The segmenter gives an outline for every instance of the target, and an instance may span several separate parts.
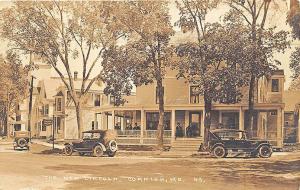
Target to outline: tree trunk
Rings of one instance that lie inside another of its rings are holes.
[[[250,81],[249,90],[248,107],[248,122],[247,122],[249,126],[250,132],[250,136],[252,139],[253,133],[254,117],[254,96],[255,82],[255,78],[252,74]]]
[[[158,98],[159,100],[159,121],[157,129],[157,146],[159,150],[162,150],[163,148],[163,142],[164,124],[164,91],[162,83],[162,79],[160,79],[158,80],[157,81]]]
[[[78,138],[80,139],[82,137],[82,133],[83,123],[82,116],[81,103],[79,102],[75,104],[76,110],[77,125],[78,129],[77,127],[78,133]]]
[[[211,98],[207,97],[206,93],[204,93],[205,110],[204,121],[204,147],[202,148],[206,149],[208,145],[208,134],[210,133],[208,133],[210,129],[211,121],[211,114],[212,106],[212,102]]]

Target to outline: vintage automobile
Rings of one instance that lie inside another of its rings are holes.
[[[65,143],[64,153],[69,156],[71,156],[73,152],[77,152],[80,154],[78,155],[90,154],[94,156],[99,157],[105,154],[106,154],[110,157],[116,156],[115,155],[118,149],[116,139],[116,135],[114,131],[110,130],[88,130],[90,131],[85,131],[82,133],[83,139],[69,143]]]
[[[28,131],[15,131],[14,134],[14,139],[13,146],[14,150],[19,149],[25,149],[29,150],[30,149],[29,146],[29,138],[30,136]]]
[[[210,152],[214,157],[221,158],[226,157],[229,153],[235,157],[242,155],[253,157],[269,158],[272,154],[272,145],[266,140],[253,140],[247,139],[247,134],[244,130],[226,129],[217,129],[209,131],[208,139],[209,139],[208,143],[208,147]]]

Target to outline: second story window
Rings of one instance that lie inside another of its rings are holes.
[[[272,92],[279,92],[279,79],[272,79],[272,90],[271,88]]]
[[[199,91],[199,87],[195,86],[190,86],[190,103],[195,104],[193,103],[198,103],[200,102],[199,98],[200,99]]]
[[[100,94],[95,94],[94,106],[100,106]]]
[[[43,106],[43,111],[44,109],[43,114],[45,115],[49,115],[49,104],[45,104],[47,105]]]
[[[109,101],[110,99],[110,104],[113,105],[115,104],[115,97],[114,96],[110,96],[110,97]]]
[[[62,111],[62,98],[57,98],[56,109],[56,111]]]

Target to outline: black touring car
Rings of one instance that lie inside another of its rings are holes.
[[[247,139],[246,132],[242,130],[228,129],[217,129],[209,131],[208,139],[209,137],[208,146],[210,152],[214,157],[221,158],[225,157],[229,154],[236,156],[244,155],[252,157],[256,157],[258,156],[262,158],[267,158],[271,157],[272,153],[272,145],[268,141],[264,140],[253,140]]]
[[[69,156],[71,156],[73,152],[77,152],[81,155],[88,154],[98,157],[103,156],[101,155],[106,154],[110,157],[114,157],[118,149],[116,140],[116,135],[114,131],[108,130],[89,130],[91,131],[87,131],[83,132],[83,139],[78,141],[75,141],[71,143],[65,143],[64,153]]]

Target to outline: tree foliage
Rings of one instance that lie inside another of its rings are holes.
[[[112,47],[106,51],[106,57],[103,63],[103,71],[104,79],[107,85],[105,92],[117,96],[118,104],[122,103],[122,94],[130,94],[133,85],[140,86],[155,82],[158,90],[159,98],[159,113],[158,136],[158,147],[162,149],[163,143],[164,106],[163,97],[164,97],[163,88],[163,79],[165,75],[166,69],[170,63],[169,62],[172,52],[171,48],[169,45],[170,38],[174,33],[170,20],[168,6],[168,2],[163,2],[153,1],[149,2],[143,1],[127,1],[125,2],[119,2],[117,5],[119,9],[115,15],[114,20],[127,35],[126,43],[121,46]]]
[[[24,67],[21,62],[17,55],[10,52],[5,56],[7,57],[0,56],[0,87],[1,85],[0,94],[0,118],[3,129],[4,134],[7,135],[8,122],[8,118],[12,116],[16,111],[17,107],[22,100],[25,99],[28,93],[28,89],[29,87],[27,78],[28,72],[30,67]]]
[[[81,103],[88,91],[95,81],[101,78],[100,73],[92,77],[93,70],[99,66],[104,50],[115,44],[117,40],[123,36],[123,35],[113,21],[111,14],[114,12],[113,7],[114,2],[69,2],[53,1],[31,2],[14,2],[14,6],[1,10],[1,36],[8,39],[13,50],[24,53],[30,53],[42,57],[45,62],[51,65],[60,77],[70,95],[76,108],[79,135],[82,126],[81,109]],[[77,93],[75,88],[73,74],[75,65],[81,66],[82,72],[81,87]]]

